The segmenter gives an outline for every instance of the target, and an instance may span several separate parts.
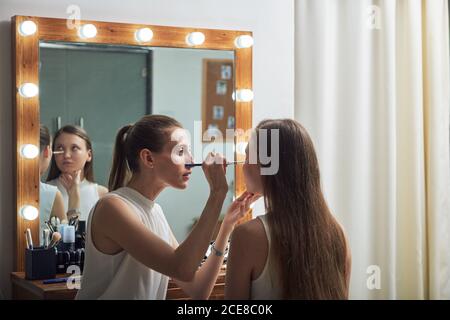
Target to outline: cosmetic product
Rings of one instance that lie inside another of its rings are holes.
[[[27,232],[25,230],[24,235],[25,233],[26,248],[27,249],[29,249],[30,248],[29,243]]]
[[[64,243],[74,243],[75,241],[75,228],[74,226],[66,225],[64,229],[63,240]]]
[[[61,239],[61,234],[59,232],[55,232],[52,234],[52,238],[50,243],[49,246],[51,248],[55,247]]]
[[[50,236],[50,230],[48,229],[44,229],[43,232],[43,236],[44,248],[47,249],[48,249],[50,238],[49,240]]]
[[[26,231],[27,245],[30,250],[33,250],[33,243],[31,234],[31,230],[28,228],[27,227]]]
[[[61,150],[62,151],[55,151],[51,152],[55,155],[56,154],[62,154],[65,152]]]
[[[64,277],[60,278],[50,279],[43,280],[43,284],[47,284],[64,283],[68,281],[68,280],[81,279],[82,276],[73,276],[69,277]]]
[[[50,231],[50,233],[54,233],[55,231],[55,230],[49,221],[46,221],[45,223],[49,229]]]
[[[190,164],[185,164],[186,169],[187,168],[191,168],[194,167],[202,166],[202,163],[194,163]],[[241,164],[243,164],[246,162],[244,161],[232,161],[234,162],[230,162],[226,163],[227,167],[229,165]]]

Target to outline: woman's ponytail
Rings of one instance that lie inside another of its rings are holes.
[[[174,119],[163,115],[145,115],[133,125],[126,125],[119,130],[116,137],[113,156],[113,161],[108,184],[109,191],[113,191],[126,185],[132,174],[138,174],[140,169],[139,158],[139,154],[142,149],[147,149],[153,152],[157,153],[162,151],[165,144],[170,140],[169,129],[176,127],[182,128],[182,125]]]
[[[125,147],[126,147],[126,136],[132,125],[130,124],[124,126],[118,131],[115,142],[113,154],[113,159],[112,166],[109,178],[108,187],[109,191],[113,191],[123,186],[124,185],[129,174],[129,169],[127,163],[126,155],[127,155]]]

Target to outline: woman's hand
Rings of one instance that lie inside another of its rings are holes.
[[[227,227],[232,229],[239,219],[243,217],[249,209],[251,204],[262,196],[259,194],[255,194],[245,191],[242,195],[237,198],[229,207],[222,223],[222,226]]]
[[[78,170],[72,173],[61,173],[59,177],[59,179],[61,183],[67,191],[69,195],[72,194],[79,192],[80,180],[81,170]]]
[[[228,185],[226,179],[226,161],[224,157],[220,154],[216,154],[212,152],[208,154],[206,160],[202,163],[202,168],[209,184],[212,193],[221,192],[226,194],[228,190]]]

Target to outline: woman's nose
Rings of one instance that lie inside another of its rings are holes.
[[[185,163],[189,164],[193,163],[193,158],[191,153],[189,151],[189,154],[188,152],[185,160]]]

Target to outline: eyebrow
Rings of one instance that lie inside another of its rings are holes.
[[[79,147],[81,147],[77,144],[71,144],[70,147],[75,147],[73,146]],[[64,146],[63,144],[56,144],[56,148]]]

